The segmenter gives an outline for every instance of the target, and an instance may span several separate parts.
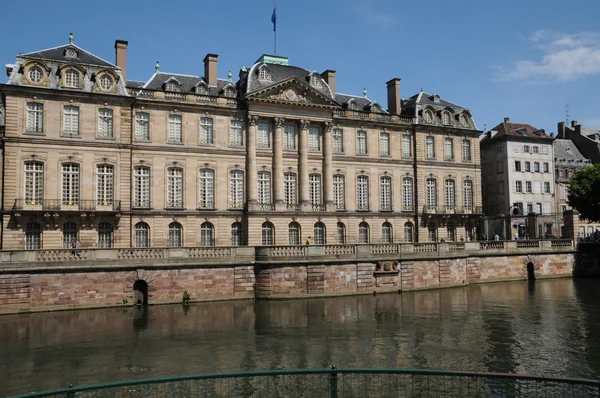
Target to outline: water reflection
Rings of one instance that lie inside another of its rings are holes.
[[[477,285],[461,288],[399,294],[269,302],[252,301],[211,303],[183,306],[134,307],[115,309],[2,316],[0,320],[0,337],[4,343],[0,349],[0,392],[7,394],[65,386],[145,377],[233,370],[338,366],[351,367],[405,367],[530,373],[595,378],[600,375],[600,324],[595,280],[539,280],[532,283],[524,282]]]

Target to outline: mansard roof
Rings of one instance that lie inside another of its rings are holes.
[[[127,81],[127,87],[136,88],[143,88],[151,90],[162,90],[167,81],[174,79],[181,84],[180,88],[180,92],[185,93],[191,93],[196,85],[201,82],[203,82],[207,85],[210,95],[218,96],[220,91],[231,82],[225,79],[217,79],[217,86],[209,85],[203,77],[190,75],[162,72],[157,72],[146,82],[140,87],[136,87],[139,82],[135,81]]]
[[[357,110],[370,111],[370,107],[376,104],[380,106],[382,114],[388,112],[382,108],[380,104],[364,96],[360,96],[356,95],[357,96],[347,94],[335,93],[335,100],[343,106],[347,106],[352,100],[357,104]]]
[[[422,91],[409,98],[402,101],[402,113],[411,116],[416,116],[418,111],[419,110],[429,106],[435,108],[435,109],[450,108],[456,112],[468,111],[468,108],[463,107],[454,103],[445,100],[436,94],[430,94]]]
[[[308,82],[308,77],[312,72],[302,68],[294,66],[275,64],[272,63],[258,62],[251,67],[248,73],[246,85],[246,93],[250,93],[267,87],[289,79],[293,77],[297,78],[302,81]],[[335,100],[332,95],[329,85],[323,80],[321,85],[318,87],[313,87],[313,89],[320,92],[329,98]],[[266,67],[269,72],[270,80],[266,81],[260,80],[258,77],[258,72],[262,67]]]
[[[557,166],[576,167],[584,167],[590,165],[591,161],[585,158],[571,140],[567,139],[554,139],[553,144],[555,163]]]
[[[57,61],[68,63],[79,63],[107,67],[116,68],[116,65],[104,60],[89,52],[73,44],[67,44],[61,46],[19,55],[19,57],[26,58]],[[70,49],[76,51],[78,57],[74,58],[65,56],[66,52]]]

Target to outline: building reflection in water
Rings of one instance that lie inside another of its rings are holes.
[[[401,367],[510,372],[597,378],[600,373],[600,314],[594,280],[537,280],[534,287],[525,282],[473,285],[461,288],[384,295],[281,301],[237,301],[194,304],[187,308],[175,305],[0,316],[0,337],[4,343],[0,349],[1,391],[6,394],[59,387],[71,383],[77,385],[118,380],[182,374],[257,369],[329,367]]]

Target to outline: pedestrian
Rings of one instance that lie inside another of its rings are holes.
[[[496,241],[499,241],[500,239],[499,235],[496,233],[494,237],[495,242]]]
[[[516,241],[518,241],[519,237],[519,235],[517,231],[514,236]]]
[[[70,243],[72,249],[75,249],[76,247],[76,239],[72,239]],[[74,256],[76,254],[75,250],[72,250],[70,254]]]
[[[80,242],[76,239],[74,239],[75,243],[74,242],[74,247],[76,250],[75,252],[78,257],[81,257],[80,252]]]
[[[311,236],[308,236],[307,240],[306,241],[306,245],[310,245],[311,243]]]

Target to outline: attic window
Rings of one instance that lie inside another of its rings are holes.
[[[463,114],[463,115],[460,116],[460,123],[463,128],[469,127],[469,122],[467,116]]]
[[[235,90],[231,87],[226,87],[224,91],[224,96],[227,97],[235,97],[236,95],[236,94]]]
[[[374,112],[378,113],[381,112],[381,107],[377,104],[373,104],[371,107],[371,111]]]
[[[319,87],[321,86],[321,82],[317,74],[312,74],[310,77],[310,85],[315,87]]]
[[[433,101],[435,102],[439,102],[440,100],[440,96],[436,94],[433,97]]]
[[[352,110],[357,110],[358,108],[356,103],[352,100],[348,103],[348,108]]]
[[[28,76],[29,80],[33,83],[40,83],[42,80],[44,75],[42,69],[38,66],[34,66],[30,68],[28,72]]]
[[[442,124],[445,125],[450,125],[450,113],[448,112],[443,112],[442,117]]]
[[[175,92],[179,91],[179,86],[174,82],[167,82],[165,86],[165,90],[168,91]]]
[[[203,95],[209,94],[208,93],[208,88],[203,84],[199,84],[201,85],[196,86],[195,90],[196,94]]]
[[[271,79],[271,77],[267,68],[265,67],[263,67],[259,69],[259,73],[258,76],[259,80],[264,81],[270,81]]]
[[[77,52],[73,49],[70,48],[65,51],[65,56],[68,58],[77,58],[78,55]]]
[[[433,117],[431,111],[427,110],[424,113],[424,121],[427,123],[432,123],[433,119]]]
[[[113,85],[113,80],[111,76],[107,74],[103,74],[100,78],[99,81],[99,85],[102,90],[107,91],[112,89]]]
[[[72,88],[79,88],[79,73],[77,70],[73,69],[69,69],[65,72],[64,85],[65,87]]]

